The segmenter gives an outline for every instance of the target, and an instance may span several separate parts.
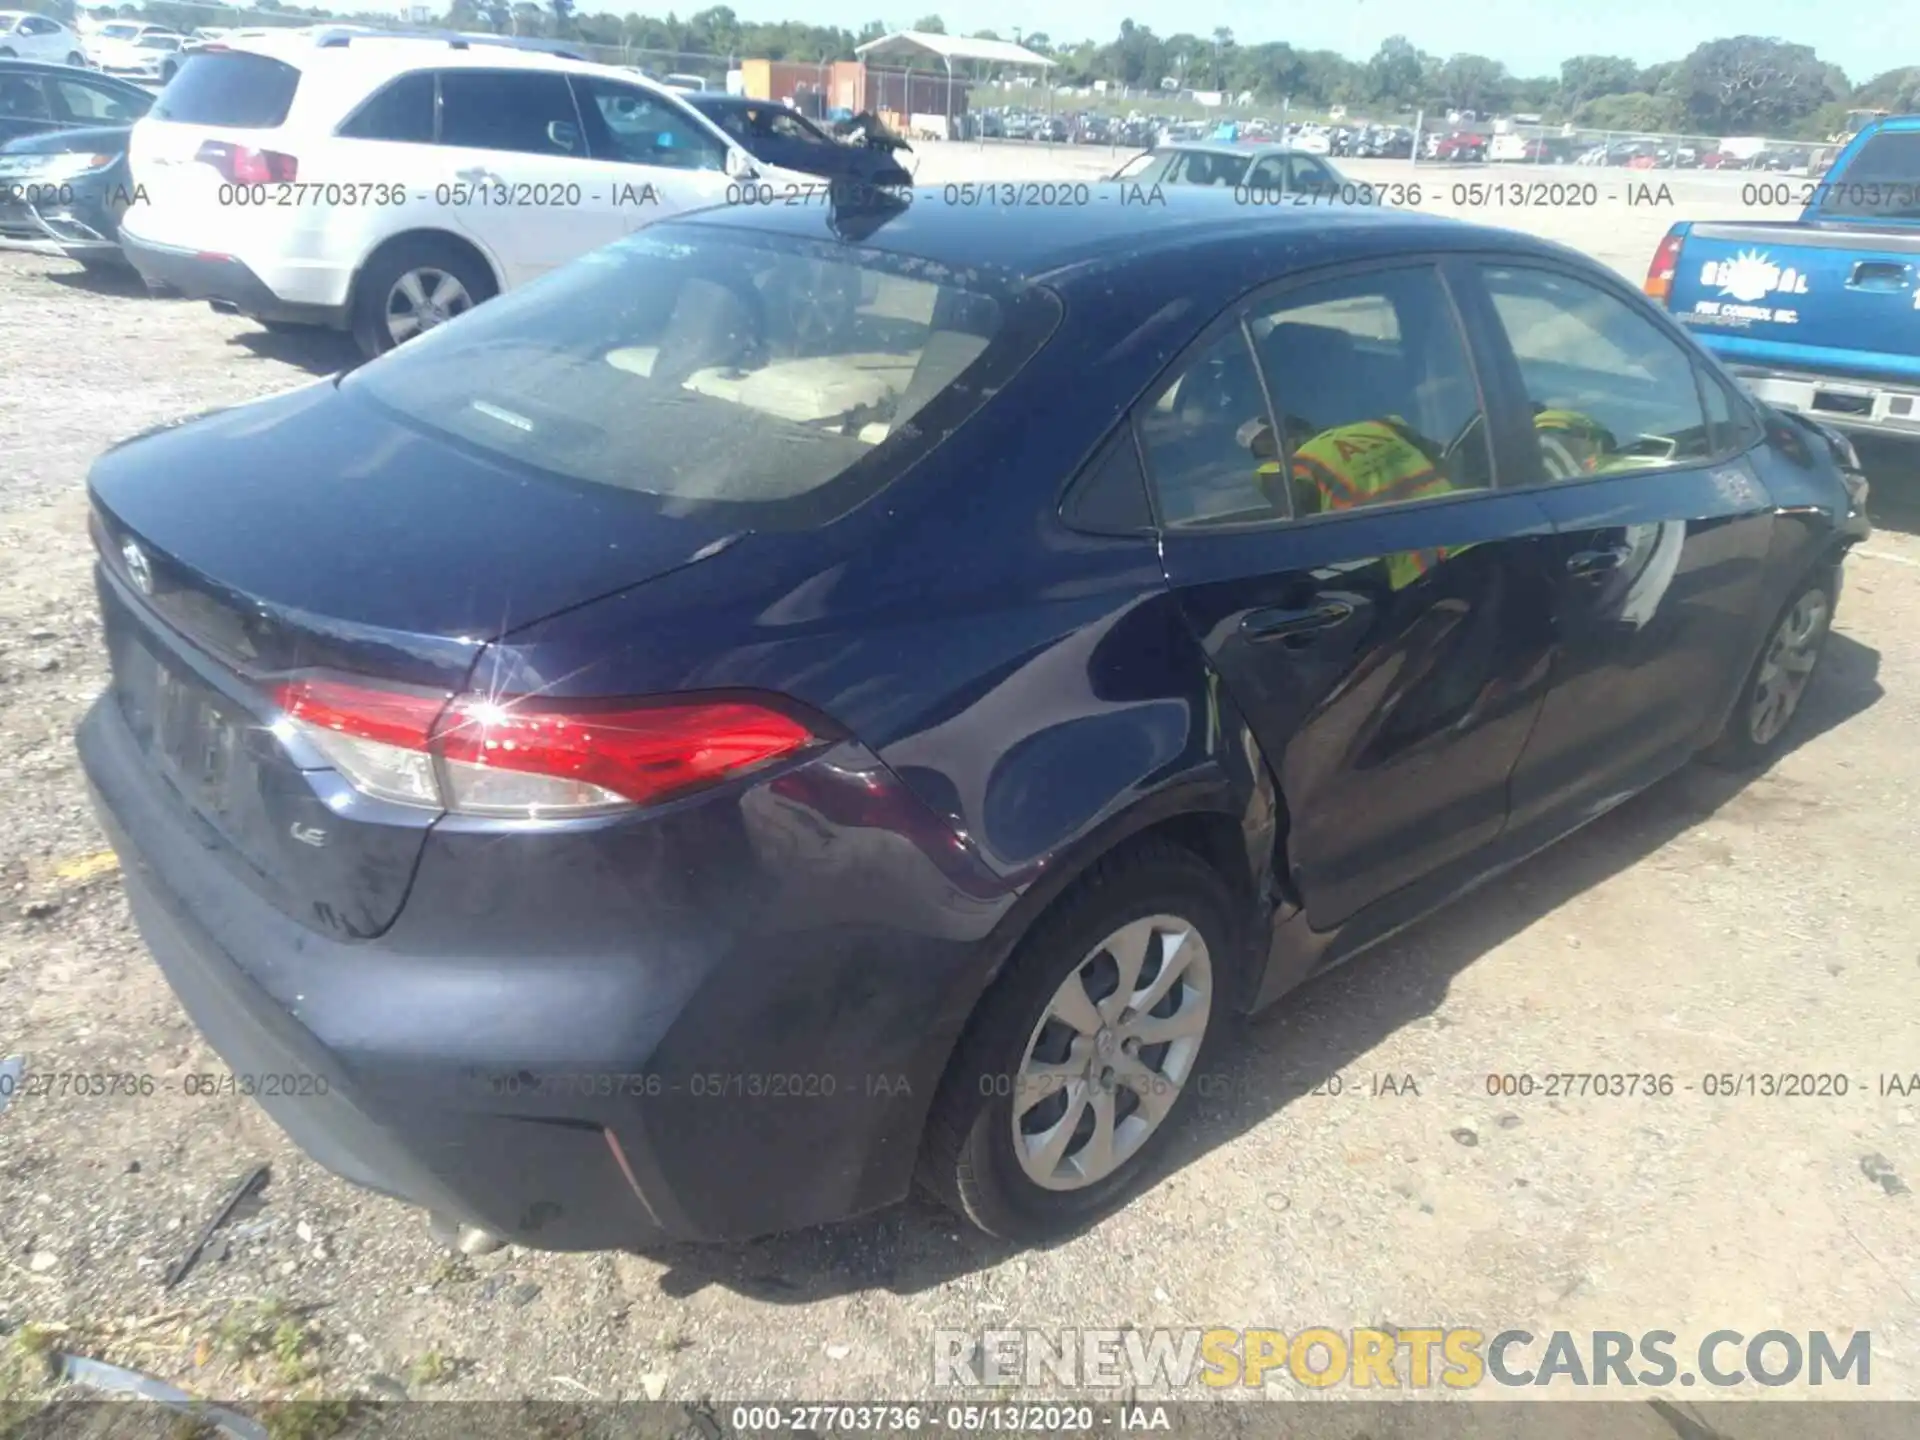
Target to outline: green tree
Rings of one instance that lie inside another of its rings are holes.
[[[1672,77],[1671,89],[1688,124],[1710,133],[1783,133],[1825,103],[1847,96],[1851,88],[1838,68],[1819,60],[1811,47],[1751,36],[1741,36],[1702,43],[1681,62]]]
[[[1441,65],[1437,78],[1439,99],[1450,107],[1486,115],[1508,108],[1512,85],[1504,65],[1487,57],[1470,54],[1455,54]]]
[[[947,34],[945,22],[938,14],[926,16],[915,22],[911,29],[920,33]]]
[[[1573,117],[1581,126],[1606,130],[1647,131],[1659,132],[1675,129],[1680,121],[1671,98],[1640,92],[1604,96],[1587,102],[1578,108]]]
[[[1633,93],[1641,88],[1639,67],[1631,60],[1624,57],[1583,54],[1561,62],[1559,87],[1561,104],[1570,110],[1601,96]]]
[[[1397,108],[1416,104],[1421,100],[1426,57],[1402,35],[1394,35],[1383,41],[1366,66],[1367,100]]]

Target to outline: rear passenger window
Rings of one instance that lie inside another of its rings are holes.
[[[1260,315],[1250,324],[1282,433],[1261,440],[1265,451],[1284,453],[1288,501],[1295,516],[1425,500],[1486,488],[1492,484],[1491,450],[1470,357],[1445,288],[1434,269],[1422,266],[1336,281],[1290,293],[1285,304]]]
[[[61,77],[50,81],[54,92],[70,119],[83,124],[107,124],[134,120],[143,115],[151,105],[151,98],[140,98],[81,82],[72,81]]]
[[[1717,455],[1747,448],[1758,440],[1757,428],[1748,408],[1734,397],[1726,384],[1709,371],[1702,369],[1698,373],[1698,381],[1706,406],[1707,419],[1711,428],[1711,448]]]
[[[400,76],[369,99],[340,128],[339,135],[349,138],[409,143],[433,143],[436,102],[435,77],[430,71]]]
[[[1710,459],[1717,449],[1696,381],[1696,366],[1681,345],[1628,303],[1593,284],[1558,272],[1524,267],[1485,267],[1482,271],[1495,308],[1511,344],[1532,410],[1542,472],[1549,481],[1576,480],[1600,473],[1686,465]]]
[[[449,70],[440,74],[441,116],[439,138],[442,145],[521,153],[560,155],[573,153],[578,144],[579,120],[565,76],[556,73]]]

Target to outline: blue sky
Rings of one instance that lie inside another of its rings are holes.
[[[1164,34],[1183,30],[1204,35],[1224,24],[1243,42],[1281,39],[1302,48],[1326,48],[1362,59],[1388,35],[1402,32],[1419,48],[1441,54],[1466,51],[1488,54],[1523,75],[1556,73],[1561,59],[1581,53],[1624,54],[1643,64],[1680,57],[1703,40],[1752,33],[1810,46],[1857,81],[1903,65],[1920,64],[1920,9],[1908,0],[1868,5],[1820,4],[1815,0],[1439,0],[1320,0],[1300,6],[1267,0],[968,0],[913,0],[916,9],[888,0],[731,0],[736,13],[748,20],[802,19],[854,28],[872,18],[902,29],[927,12],[939,13],[955,34],[986,28],[1010,37],[1014,26],[1045,32],[1054,39],[1112,39],[1124,17]],[[681,0],[682,16],[701,7],[697,0]]]

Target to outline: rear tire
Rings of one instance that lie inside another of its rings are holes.
[[[72,52],[66,57],[65,62],[68,66],[78,68],[84,68],[84,58],[79,52]]]
[[[356,341],[367,358],[373,358],[493,297],[498,291],[492,275],[472,251],[451,240],[418,236],[405,238],[376,252],[363,269],[356,286],[351,328]],[[418,321],[408,328],[409,315]]]
[[[1820,571],[1805,581],[1793,594],[1772,625],[1722,732],[1701,756],[1710,763],[1728,769],[1756,769],[1772,762],[1783,750],[1823,654],[1834,611],[1834,582],[1830,571]]]
[[[1217,1038],[1233,1024],[1240,927],[1234,894],[1216,870],[1192,852],[1166,841],[1149,841],[1102,862],[1056,902],[1025,937],[968,1024],[931,1107],[920,1169],[922,1183],[979,1230],[1002,1239],[1032,1242],[1072,1233],[1124,1204],[1151,1180],[1153,1163],[1178,1125]],[[1131,993],[1141,1009],[1118,1000],[1126,955],[1135,955]]]

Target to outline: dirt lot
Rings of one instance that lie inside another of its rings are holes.
[[[1232,1095],[1211,1100],[1172,1175],[1106,1226],[1059,1248],[1021,1253],[978,1243],[920,1201],[856,1223],[737,1248],[573,1257],[511,1251],[473,1263],[449,1259],[410,1210],[352,1189],[309,1163],[246,1101],[173,1097],[19,1098],[0,1119],[0,1329],[17,1385],[26,1335],[148,1369],[209,1396],[348,1395],[862,1398],[926,1391],[934,1328],[1445,1325],[1581,1330],[1872,1331],[1872,1396],[1920,1399],[1919,1099],[1881,1093],[1881,1076],[1920,1073],[1920,751],[1920,481],[1913,453],[1888,448],[1874,456],[1880,534],[1853,564],[1837,630],[1790,755],[1748,782],[1687,772],[1303,995],[1250,1030]],[[0,1056],[25,1055],[32,1070],[167,1075],[217,1068],[143,953],[85,801],[69,734],[104,678],[91,604],[81,494],[87,465],[104,446],[166,418],[292,385],[350,358],[338,340],[270,335],[250,323],[98,282],[63,262],[0,256],[0,784],[11,801],[0,843]],[[1689,210],[1511,209],[1504,218],[1575,241],[1634,275],[1674,214],[1739,213],[1737,184],[1695,176]],[[1549,1100],[1490,1097],[1489,1073],[1636,1070],[1676,1076],[1669,1098]],[[272,1167],[264,1199],[173,1292],[160,1279],[233,1182],[261,1161]],[[930,158],[922,178],[1096,172],[1107,158],[957,148]],[[1847,1097],[1707,1099],[1708,1073],[1844,1073]],[[1371,1097],[1381,1075],[1403,1093]]]

